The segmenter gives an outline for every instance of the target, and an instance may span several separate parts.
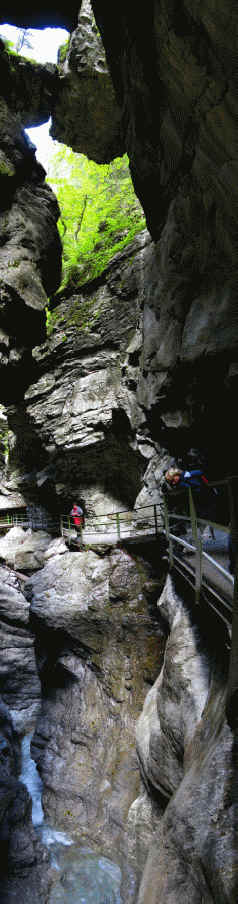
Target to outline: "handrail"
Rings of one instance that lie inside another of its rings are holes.
[[[209,521],[205,519],[198,517],[197,520],[198,524],[201,524],[206,526],[210,526],[218,530],[221,530],[229,534],[230,530],[229,526],[210,520]],[[172,513],[168,516],[170,517],[174,520],[178,520],[179,521],[183,520],[186,521],[190,521],[190,518],[186,515],[178,515],[174,513]]]
[[[169,565],[173,568],[173,543],[195,553],[195,569],[194,567],[196,601],[199,601],[203,572],[203,562],[206,561],[233,585],[233,576],[214,558],[202,549],[200,526],[210,526],[214,529],[229,533],[229,527],[218,522],[198,517],[197,514],[191,489],[189,489],[189,498],[190,516],[169,511],[165,497],[163,502],[152,502],[135,509],[115,511],[93,516],[87,520],[86,528],[81,530],[81,538],[94,542],[105,542],[110,541],[116,542],[126,539],[137,539],[144,536],[156,537],[160,533],[165,534],[168,542],[169,556]],[[0,530],[19,525],[24,527],[47,528],[44,518],[26,517],[8,513],[2,520],[0,515]],[[54,528],[67,538],[74,529],[75,525],[70,515],[62,515],[55,518]],[[180,521],[191,524],[193,540],[191,544],[183,537],[179,537],[174,533],[172,525]],[[49,524],[53,524],[54,516],[49,515]]]
[[[204,551],[202,551],[202,556],[213,565],[213,567],[219,571],[224,576],[233,584],[234,582],[234,577],[228,572],[218,563],[217,563],[215,559],[210,556]],[[190,551],[196,552],[196,547],[191,545],[186,541],[170,533],[170,536],[172,540],[183,547],[185,547]]]
[[[215,521],[197,517],[193,496],[189,491],[190,516],[177,513],[169,512],[166,500],[162,503],[150,503],[138,509],[117,511],[95,516],[87,521],[86,528],[81,531],[81,538],[84,543],[91,542],[116,542],[126,539],[135,539],[149,534],[155,536],[159,533],[165,534],[168,542],[169,562],[170,568],[174,565],[173,548],[174,543],[195,554],[195,566],[194,570],[195,582],[195,594],[196,602],[199,602],[203,576],[203,563],[208,562],[214,567],[214,573],[219,573],[228,581],[229,585],[233,586],[233,576],[214,558],[203,550],[199,527],[210,526],[214,529],[229,533],[228,526]],[[191,525],[193,538],[192,544],[183,537],[177,537],[170,525],[182,521]],[[61,533],[67,537],[74,529],[74,523],[70,516],[61,516]],[[163,516],[162,523],[157,524],[157,513]]]
[[[230,534],[230,527],[227,523],[224,525],[217,521],[198,517],[196,510],[194,497],[191,486],[188,491],[190,515],[182,513],[169,511],[167,499],[164,496],[165,516],[165,525],[164,532],[166,536],[168,545],[168,555],[170,568],[174,566],[173,545],[176,545],[192,551],[195,556],[194,568],[195,584],[195,598],[197,603],[199,602],[201,589],[204,574],[205,562],[209,563],[214,568],[214,575],[219,574],[228,581],[230,585],[234,584],[233,576],[211,555],[202,548],[202,543],[201,528],[209,526],[214,531],[221,531],[226,534]],[[189,523],[192,530],[192,544],[188,544],[183,535],[183,529],[180,533],[180,538],[174,533],[173,527],[182,522],[184,525]],[[227,480],[221,483],[228,485],[229,481]],[[229,516],[229,508],[227,514],[227,521]]]
[[[110,512],[102,515],[96,515],[92,518],[88,517],[85,529],[80,529],[80,532],[89,537],[96,533],[99,543],[99,537],[109,534],[115,534],[117,540],[128,538],[133,536],[153,534],[157,537],[160,527],[162,530],[163,510],[163,502],[147,504],[136,509]],[[69,532],[75,528],[73,517],[61,515],[61,534],[67,536]]]

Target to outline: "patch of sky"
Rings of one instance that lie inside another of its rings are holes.
[[[62,28],[26,29],[20,29],[12,25],[4,24],[0,26],[0,35],[3,39],[11,41],[15,50],[21,55],[34,60],[40,63],[57,63],[57,56],[59,47],[66,42],[69,36],[67,30]],[[36,158],[44,167],[47,170],[50,157],[57,147],[57,143],[50,137],[49,133],[51,120],[36,128],[27,129],[26,131],[31,141],[36,146]]]

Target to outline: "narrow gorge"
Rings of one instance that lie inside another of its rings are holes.
[[[166,547],[163,476],[170,466],[203,469],[210,483],[230,486],[231,530],[237,550],[238,501],[234,490],[238,477],[236,414],[238,381],[238,310],[237,310],[237,9],[232,0],[148,0],[146,7],[132,0],[80,0],[77,5],[17,5],[11,0],[1,13],[2,25],[15,26],[20,31],[23,53],[17,53],[0,28],[0,904],[237,904],[237,680],[235,611],[232,634],[211,609],[195,604],[194,588],[175,577]],[[67,29],[67,41],[59,48],[57,63],[36,61],[24,55],[24,41],[36,29]],[[27,131],[50,121],[50,133],[56,143],[48,173],[38,159]],[[69,515],[75,501],[84,509],[86,541],[70,540]],[[90,525],[108,524],[97,540],[90,542]],[[120,535],[120,512],[133,537],[129,541]],[[137,536],[137,510],[144,512],[144,536]],[[147,536],[147,511],[155,518],[155,536]],[[237,601],[237,574],[234,577],[234,608]],[[230,705],[228,689],[235,671]]]

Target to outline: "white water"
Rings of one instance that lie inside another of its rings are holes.
[[[23,736],[21,751],[21,773],[19,777],[20,781],[27,787],[32,799],[32,822],[36,829],[40,829],[39,833],[43,844],[50,848],[57,843],[64,846],[68,846],[73,843],[72,839],[65,833],[47,825],[44,821],[44,814],[42,806],[42,782],[34,760],[32,759],[30,747],[33,733]]]
[[[23,738],[21,752],[22,757],[21,768],[21,773],[19,777],[20,781],[26,786],[32,798],[32,821],[34,826],[38,826],[42,825],[44,818],[41,799],[42,797],[42,784],[35,762],[31,757],[30,748],[32,734],[28,734]]]
[[[103,856],[97,855],[89,848],[82,848],[69,836],[64,832],[51,827],[44,822],[44,815],[42,807],[42,783],[30,750],[32,734],[27,734],[22,741],[22,759],[20,779],[26,786],[32,798],[32,821],[43,844],[47,846],[51,854],[51,864],[59,873],[59,880],[55,882],[50,894],[49,904],[92,904],[121,904],[120,891],[121,872],[117,865]]]

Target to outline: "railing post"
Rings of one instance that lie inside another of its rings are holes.
[[[154,505],[154,517],[155,529],[155,533],[157,537],[158,531],[157,514],[157,507],[155,503]]]
[[[169,525],[169,515],[168,511],[167,502],[165,498],[164,501],[164,508],[165,528],[166,536],[168,544],[169,554],[169,563],[170,567],[173,567],[173,554],[172,541],[170,536]]]
[[[229,724],[232,729],[238,729],[238,478],[235,477],[228,480],[228,484],[230,507],[231,520],[230,535],[230,541],[233,547],[234,571],[233,615],[232,622],[232,635],[230,659],[227,695],[227,716]]]
[[[195,564],[195,602],[199,603],[201,587],[202,575],[202,543],[200,533],[198,529],[197,520],[197,515],[192,494],[191,488],[189,486],[189,504],[190,514],[192,529],[192,535],[196,549]]]
[[[116,521],[117,531],[118,539],[120,539],[120,514],[118,511],[116,514]]]

